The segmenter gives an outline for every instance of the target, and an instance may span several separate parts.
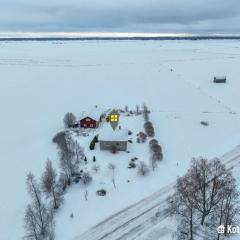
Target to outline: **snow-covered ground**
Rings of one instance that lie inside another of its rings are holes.
[[[1,196],[0,201],[0,218],[1,238],[5,240],[19,239],[24,235],[23,224],[24,211],[29,199],[25,186],[26,172],[31,171],[40,177],[47,157],[51,158],[58,167],[56,147],[51,141],[56,132],[62,129],[62,118],[66,112],[71,111],[80,116],[83,110],[88,109],[97,104],[103,108],[123,107],[128,104],[131,109],[137,104],[146,103],[152,111],[150,117],[154,124],[156,136],[163,148],[164,158],[157,171],[144,178],[140,178],[135,171],[127,169],[128,160],[135,155],[141,160],[148,162],[149,155],[147,145],[131,145],[130,154],[120,153],[116,156],[96,150],[92,152],[87,151],[90,138],[80,139],[89,159],[96,154],[97,162],[102,167],[99,173],[93,174],[94,180],[89,189],[89,202],[84,201],[84,188],[76,184],[66,193],[65,202],[56,217],[56,240],[70,240],[84,232],[109,216],[142,199],[174,181],[177,176],[185,172],[192,157],[202,155],[209,157],[220,156],[240,143],[240,104],[238,100],[240,84],[239,78],[240,72],[240,41],[72,41],[60,43],[54,42],[0,42],[0,107],[1,111],[0,140],[0,154],[1,158],[0,179]],[[142,128],[143,122],[142,116],[122,118],[123,123],[136,134]],[[117,165],[116,176],[117,190],[113,188],[110,174],[106,167],[110,161]],[[227,75],[228,84],[217,85],[212,83],[214,75]],[[108,190],[107,196],[103,198],[96,197],[95,192],[100,186]],[[200,125],[200,121],[207,121],[211,124],[207,127]],[[74,219],[68,218],[73,211]]]

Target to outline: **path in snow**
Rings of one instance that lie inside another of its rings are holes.
[[[228,106],[219,99],[214,96],[209,94],[205,91],[199,86],[185,79],[182,75],[182,74],[176,72],[175,68],[172,72],[175,76],[179,77],[176,79],[180,79],[183,82],[188,85],[193,89],[198,91],[199,92],[204,96],[214,101],[228,112],[223,112],[225,113],[232,114],[236,114],[236,112],[229,106]],[[167,66],[166,66],[162,63],[160,66],[171,71],[172,69],[171,67]]]

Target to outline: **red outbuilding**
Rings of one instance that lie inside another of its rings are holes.
[[[100,123],[104,117],[105,116],[104,111],[104,110],[96,106],[95,107],[95,108],[87,114],[83,114],[83,116],[80,121],[80,127],[83,128],[98,128]]]
[[[80,120],[80,127],[85,128],[97,128],[99,125],[99,121],[94,119],[90,117],[86,117]]]

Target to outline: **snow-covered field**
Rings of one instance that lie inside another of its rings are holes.
[[[8,240],[20,239],[24,235],[23,222],[24,211],[29,199],[25,186],[26,172],[31,171],[38,176],[42,173],[47,157],[51,158],[58,167],[57,148],[51,141],[56,132],[63,128],[62,119],[66,112],[71,111],[80,116],[85,109],[91,109],[96,103],[103,108],[123,107],[128,104],[132,109],[137,104],[146,103],[152,111],[150,116],[156,131],[156,136],[163,148],[164,158],[157,171],[144,178],[137,176],[136,171],[127,169],[128,160],[134,155],[147,162],[149,155],[147,145],[140,146],[134,143],[130,148],[131,154],[122,153],[115,156],[101,152],[97,149],[93,152],[88,152],[89,138],[79,140],[85,148],[89,160],[95,154],[97,158],[97,162],[101,167],[100,173],[93,174],[94,180],[89,189],[89,202],[84,201],[85,188],[75,184],[66,194],[65,203],[56,216],[56,240],[71,240],[111,215],[151,194],[175,180],[177,176],[185,172],[192,157],[202,155],[207,157],[220,156],[240,143],[240,103],[239,99],[240,79],[240,41],[78,41],[74,42],[68,41],[60,44],[55,42],[0,42],[0,107],[1,111],[0,140],[1,167],[0,172],[0,219],[1,239]],[[143,121],[142,116],[136,117],[123,117],[122,122],[135,133],[142,129]],[[106,168],[110,161],[117,165],[116,176],[117,190],[113,188],[110,174]],[[228,84],[218,85],[212,83],[214,75],[227,75]],[[108,195],[103,198],[96,197],[95,190],[104,186],[108,191]],[[207,121],[211,124],[207,127],[200,125],[200,121]],[[73,211],[74,219],[68,218]]]

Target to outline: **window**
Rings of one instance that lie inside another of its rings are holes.
[[[93,124],[90,124],[90,127],[93,127]]]
[[[87,127],[87,124],[84,124],[84,127]]]
[[[118,115],[110,115],[111,119],[111,122],[118,122]]]

